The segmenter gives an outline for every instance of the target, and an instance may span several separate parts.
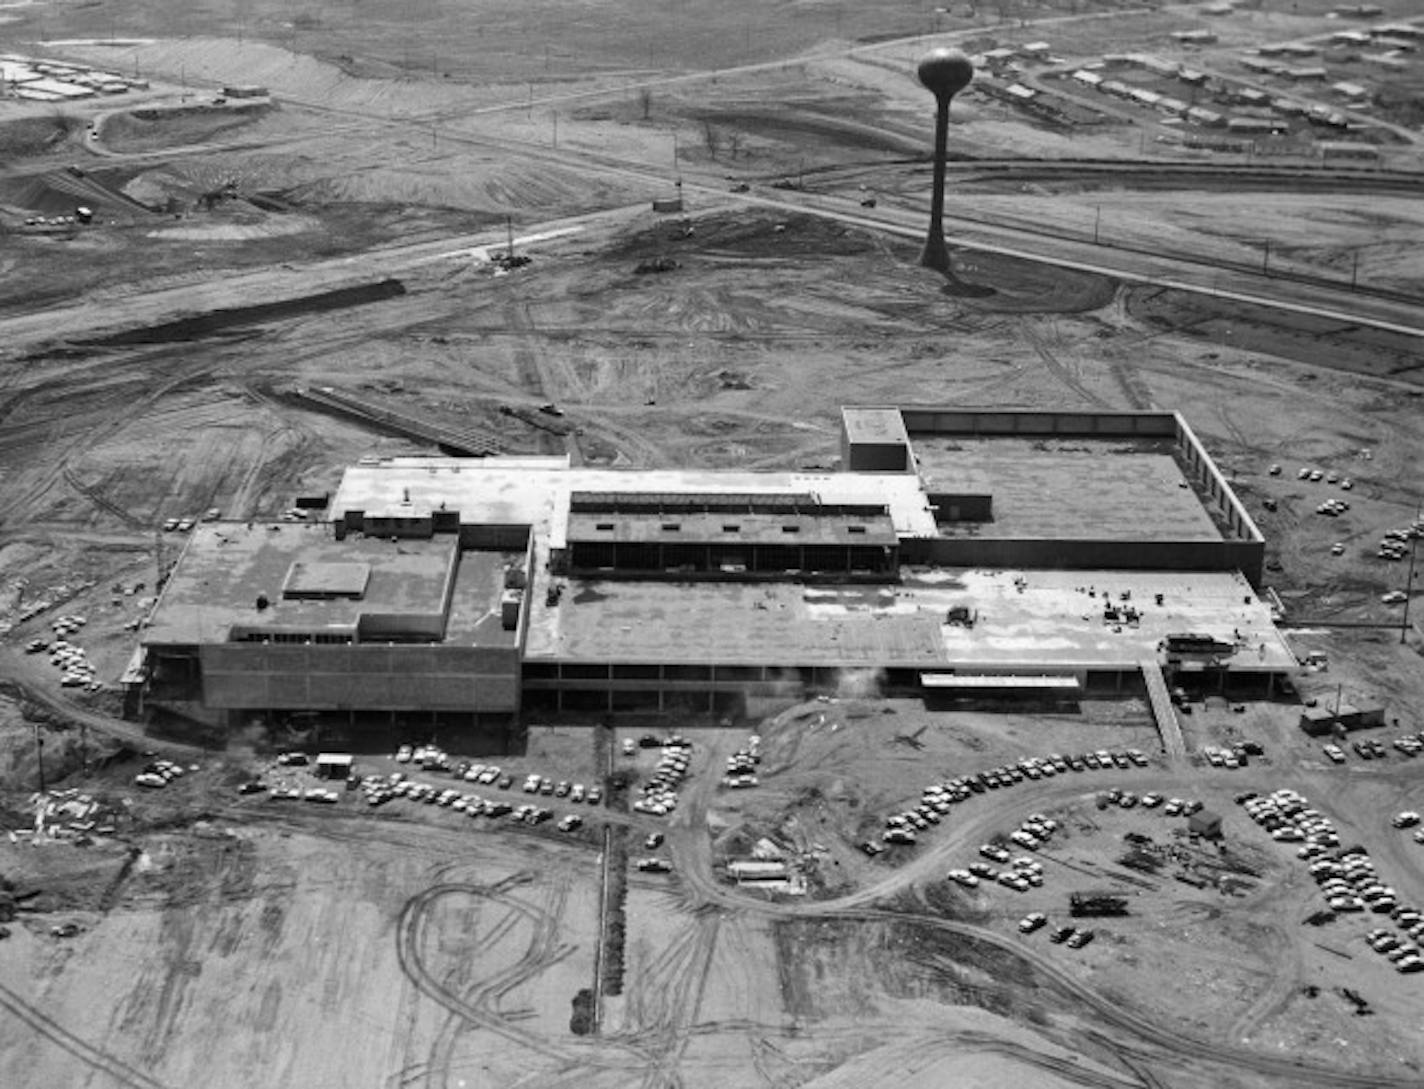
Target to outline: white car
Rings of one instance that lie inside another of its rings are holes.
[[[1395,815],[1392,821],[1394,827],[1401,829],[1409,828],[1419,824],[1421,820],[1421,815],[1416,811],[1404,811]]]
[[[1018,927],[1020,932],[1026,934],[1031,933],[1046,925],[1047,921],[1046,915],[1040,912],[1035,912],[1026,916],[1019,922]]]

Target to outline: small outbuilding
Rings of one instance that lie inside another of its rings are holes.
[[[328,753],[322,753],[317,756],[315,770],[316,778],[345,781],[351,777],[354,757],[350,754]]]
[[[1191,815],[1188,822],[1188,830],[1191,835],[1213,840],[1222,838],[1222,819],[1220,815],[1208,809],[1202,809]]]

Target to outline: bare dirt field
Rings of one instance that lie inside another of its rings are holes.
[[[1335,766],[1299,728],[1300,702],[1199,698],[1182,721],[1191,759],[1167,764],[1142,695],[1086,699],[1075,712],[946,712],[879,695],[870,677],[828,702],[782,707],[730,728],[663,720],[604,733],[576,718],[534,725],[499,762],[514,784],[480,791],[518,806],[523,774],[610,787],[651,774],[659,749],[621,756],[620,741],[679,728],[693,740],[691,779],[667,818],[539,796],[585,825],[568,833],[401,799],[370,809],[351,791],[329,807],[236,792],[249,779],[313,786],[307,772],[272,768],[271,750],[309,739],[123,721],[119,679],[160,580],[185,544],[165,518],[272,518],[364,455],[434,451],[296,396],[316,385],[519,452],[612,466],[833,467],[841,404],[924,401],[975,406],[1165,408],[1185,414],[1261,525],[1291,644],[1330,663],[1296,679],[1301,699],[1383,703],[1386,739],[1424,729],[1420,638],[1382,594],[1415,587],[1376,542],[1418,517],[1423,457],[1419,141],[1406,106],[1418,69],[1376,77],[1362,123],[1393,126],[1386,156],[1372,167],[1328,168],[1312,141],[1239,153],[1186,148],[1163,120],[1105,103],[1092,124],[1051,122],[974,90],[953,105],[951,215],[956,275],[980,290],[954,291],[916,265],[928,189],[929,100],[912,70],[931,43],[982,50],[1046,39],[1056,59],[1011,73],[1037,87],[1109,52],[1147,52],[1239,79],[1250,47],[1334,33],[1324,0],[1210,16],[1218,43],[1189,50],[1170,35],[1209,22],[1200,11],[1086,3],[664,7],[419,3],[411,8],[304,8],[246,0],[219,10],[151,1],[124,10],[39,3],[3,9],[8,53],[99,66],[149,86],[57,106],[0,98],[0,827],[0,1068],[3,1086],[813,1086],[943,1086],[1377,1089],[1420,1084],[1422,991],[1363,941],[1389,918],[1368,911],[1307,923],[1324,905],[1294,843],[1273,841],[1233,800],[1241,792],[1294,788],[1370,854],[1403,903],[1424,904],[1424,849],[1388,817],[1421,804],[1413,762],[1399,751]],[[911,846],[870,857],[859,848],[932,783],[1040,755],[1132,747],[1152,757],[1148,768],[1084,771],[972,795]],[[945,878],[1035,811],[1058,821],[1041,888],[961,887]],[[22,646],[77,613],[96,689],[60,688],[58,669]],[[1223,817],[1224,849],[1188,835],[1186,819],[1099,801],[1108,788],[1200,801]],[[1109,889],[1129,902],[1080,950],[1050,942],[1074,892]],[[766,841],[793,864],[806,896],[735,885],[724,872]],[[764,739],[757,789],[721,790],[721,764],[756,729]],[[1202,750],[1248,739],[1266,747],[1245,769],[1214,768]],[[195,770],[157,791],[133,777],[163,755]],[[33,836],[40,771],[54,815],[60,836]],[[506,274],[488,260],[513,234],[530,264]],[[271,104],[216,103],[232,84],[261,85]],[[365,754],[359,773],[409,772],[384,754]],[[573,1031],[596,990],[596,1035]],[[1316,512],[1327,497],[1351,502],[1338,518]],[[1029,911],[1050,917],[1044,930],[1019,933]],[[1345,79],[1369,67],[1331,52]]]

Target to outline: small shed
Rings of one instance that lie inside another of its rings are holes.
[[[317,756],[315,768],[315,773],[318,778],[344,781],[350,778],[353,765],[353,758],[352,754],[328,753],[322,753]]]
[[[1190,834],[1208,839],[1218,839],[1222,837],[1222,819],[1220,815],[1208,809],[1201,809],[1189,817],[1188,830]]]

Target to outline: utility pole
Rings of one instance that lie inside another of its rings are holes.
[[[1359,260],[1359,251],[1357,248],[1353,254],[1351,285],[1351,290],[1355,291],[1357,287]]]
[[[1400,641],[1401,645],[1406,644],[1409,627],[1409,614],[1415,570],[1418,536],[1416,531],[1412,531],[1411,540],[1410,561],[1404,590],[1405,594],[1404,609],[1401,624],[1401,634]]]
[[[1269,276],[1270,239],[1266,239],[1264,243],[1263,275]]]
[[[1093,245],[1099,245],[1101,212],[1100,204],[1096,209],[1093,237]]]
[[[38,721],[34,725],[34,732],[37,756],[38,778],[38,789],[41,794],[46,793],[46,786],[43,763],[43,751],[44,743]]]

